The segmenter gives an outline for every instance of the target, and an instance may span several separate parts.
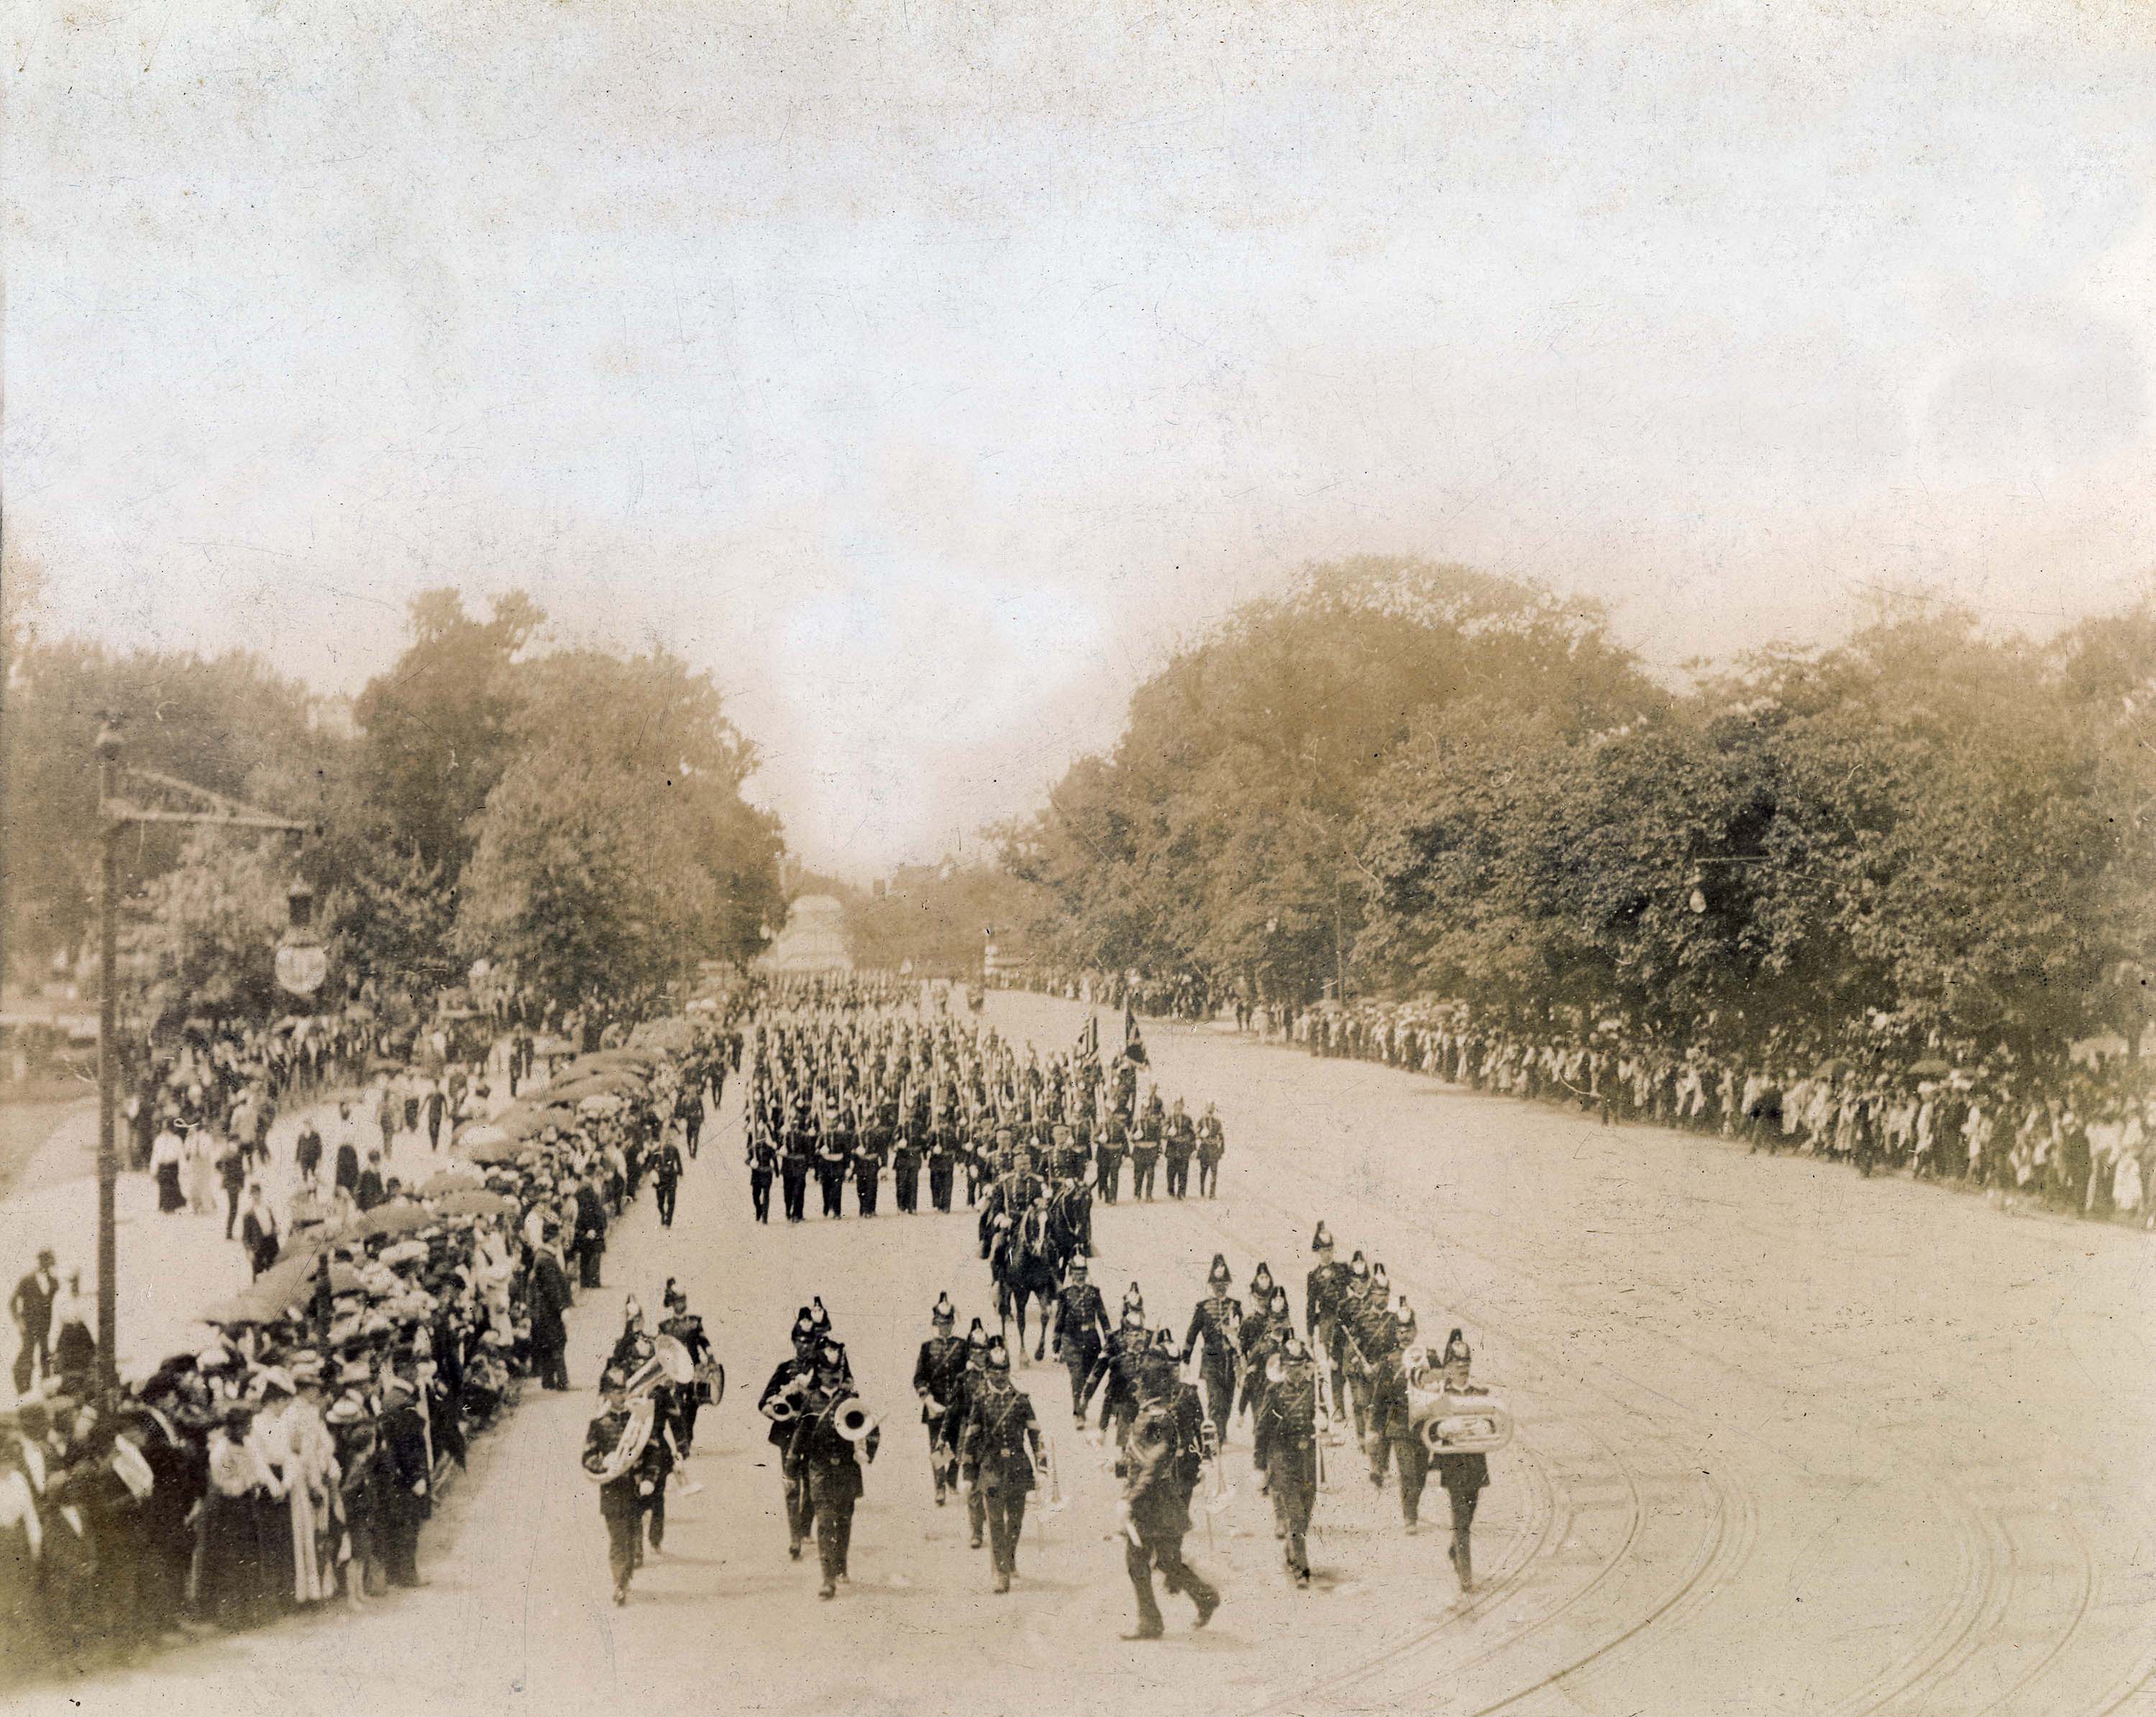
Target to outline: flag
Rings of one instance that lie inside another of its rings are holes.
[[[1099,1051],[1099,1034],[1097,1016],[1089,1012],[1088,1017],[1078,1037],[1075,1047],[1075,1058],[1081,1061],[1097,1058]]]
[[[1132,1003],[1127,1000],[1124,1023],[1125,1039],[1124,1053],[1128,1059],[1141,1065],[1147,1063],[1147,1057]]]

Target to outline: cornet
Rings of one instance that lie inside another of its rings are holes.
[[[800,1415],[806,1393],[806,1380],[798,1376],[787,1383],[778,1394],[762,1406],[761,1410],[773,1423],[783,1424],[790,1422]]]

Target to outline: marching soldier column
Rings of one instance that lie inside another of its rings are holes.
[[[963,1495],[972,1546],[988,1549],[993,1591],[1011,1591],[1029,1504],[1045,1484],[1060,1508],[1060,1478],[1031,1397],[1014,1381],[1008,1327],[1016,1321],[1023,1362],[1029,1308],[1040,1318],[1034,1358],[1052,1355],[1066,1375],[1072,1419],[1102,1449],[1111,1425],[1120,1543],[1138,1616],[1132,1639],[1161,1638],[1166,1628],[1153,1576],[1205,1627],[1221,1595],[1183,1552],[1203,1485],[1207,1525],[1234,1498],[1220,1462],[1240,1415],[1250,1413],[1253,1461],[1293,1585],[1310,1584],[1309,1537],[1333,1448],[1353,1427],[1374,1488],[1394,1476],[1409,1534],[1433,1467],[1451,1505],[1450,1557],[1462,1591],[1474,1588],[1471,1529],[1493,1452],[1511,1437],[1504,1404],[1469,1381],[1471,1354],[1458,1329],[1435,1359],[1419,1345],[1414,1312],[1360,1250],[1342,1264],[1327,1224],[1317,1224],[1299,1334],[1288,1292],[1261,1261],[1238,1299],[1226,1254],[1216,1252],[1184,1334],[1148,1326],[1142,1286],[1130,1281],[1114,1318],[1091,1275],[1093,1197],[1115,1203],[1124,1153],[1133,1161],[1132,1197],[1147,1199],[1163,1153],[1170,1197],[1186,1197],[1194,1158],[1203,1197],[1214,1195],[1224,1142],[1213,1105],[1195,1120],[1152,1088],[1137,1101],[1138,1043],[1104,1069],[1083,1039],[1075,1056],[1019,1060],[991,1031],[903,1012],[828,986],[788,997],[755,1023],[747,1079],[745,1154],[754,1221],[767,1224],[774,1178],[788,1222],[802,1222],[812,1171],[826,1217],[838,1217],[850,1183],[859,1215],[875,1216],[886,1166],[898,1213],[916,1215],[923,1167],[934,1212],[949,1212],[962,1166],[978,1247],[996,1291],[996,1329],[976,1317],[962,1339],[952,1294],[939,1294],[912,1375],[935,1507]],[[588,1431],[583,1464],[598,1485],[616,1603],[626,1602],[634,1570],[664,1545],[668,1479],[695,1453],[700,1410],[723,1394],[723,1376],[702,1324],[670,1278],[655,1337],[633,1299],[603,1379],[603,1408]],[[824,1601],[849,1581],[853,1517],[881,1437],[821,1297],[811,1297],[757,1402],[779,1474],[790,1558],[814,1538]],[[668,1226],[683,1170],[681,1151],[670,1135],[653,1165]],[[676,1112],[675,1128],[693,1156],[701,1120]]]

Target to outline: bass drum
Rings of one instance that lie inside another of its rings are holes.
[[[695,1386],[701,1406],[716,1408],[723,1401],[726,1387],[726,1373],[723,1366],[714,1357],[707,1356],[695,1369]]]

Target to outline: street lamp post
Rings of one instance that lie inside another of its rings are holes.
[[[122,769],[119,732],[108,722],[96,736],[101,823],[100,952],[102,960],[99,1046],[98,1239],[98,1381],[100,1396],[109,1404],[117,1393],[117,1272],[116,1197],[119,1165],[117,1151],[119,842],[129,827],[157,823],[221,826],[305,834],[308,826],[152,771]],[[135,805],[120,799],[116,790],[121,773],[211,805],[209,812],[175,811]],[[300,919],[300,903],[295,900],[292,908],[295,923]]]
[[[116,1392],[116,1192],[118,1169],[116,1126],[118,1060],[117,992],[118,847],[120,833],[126,825],[113,815],[121,743],[116,731],[106,725],[96,737],[102,827],[100,832],[100,1005],[98,1053],[99,1093],[97,1256],[98,1310],[97,1349],[100,1393],[109,1401]]]

